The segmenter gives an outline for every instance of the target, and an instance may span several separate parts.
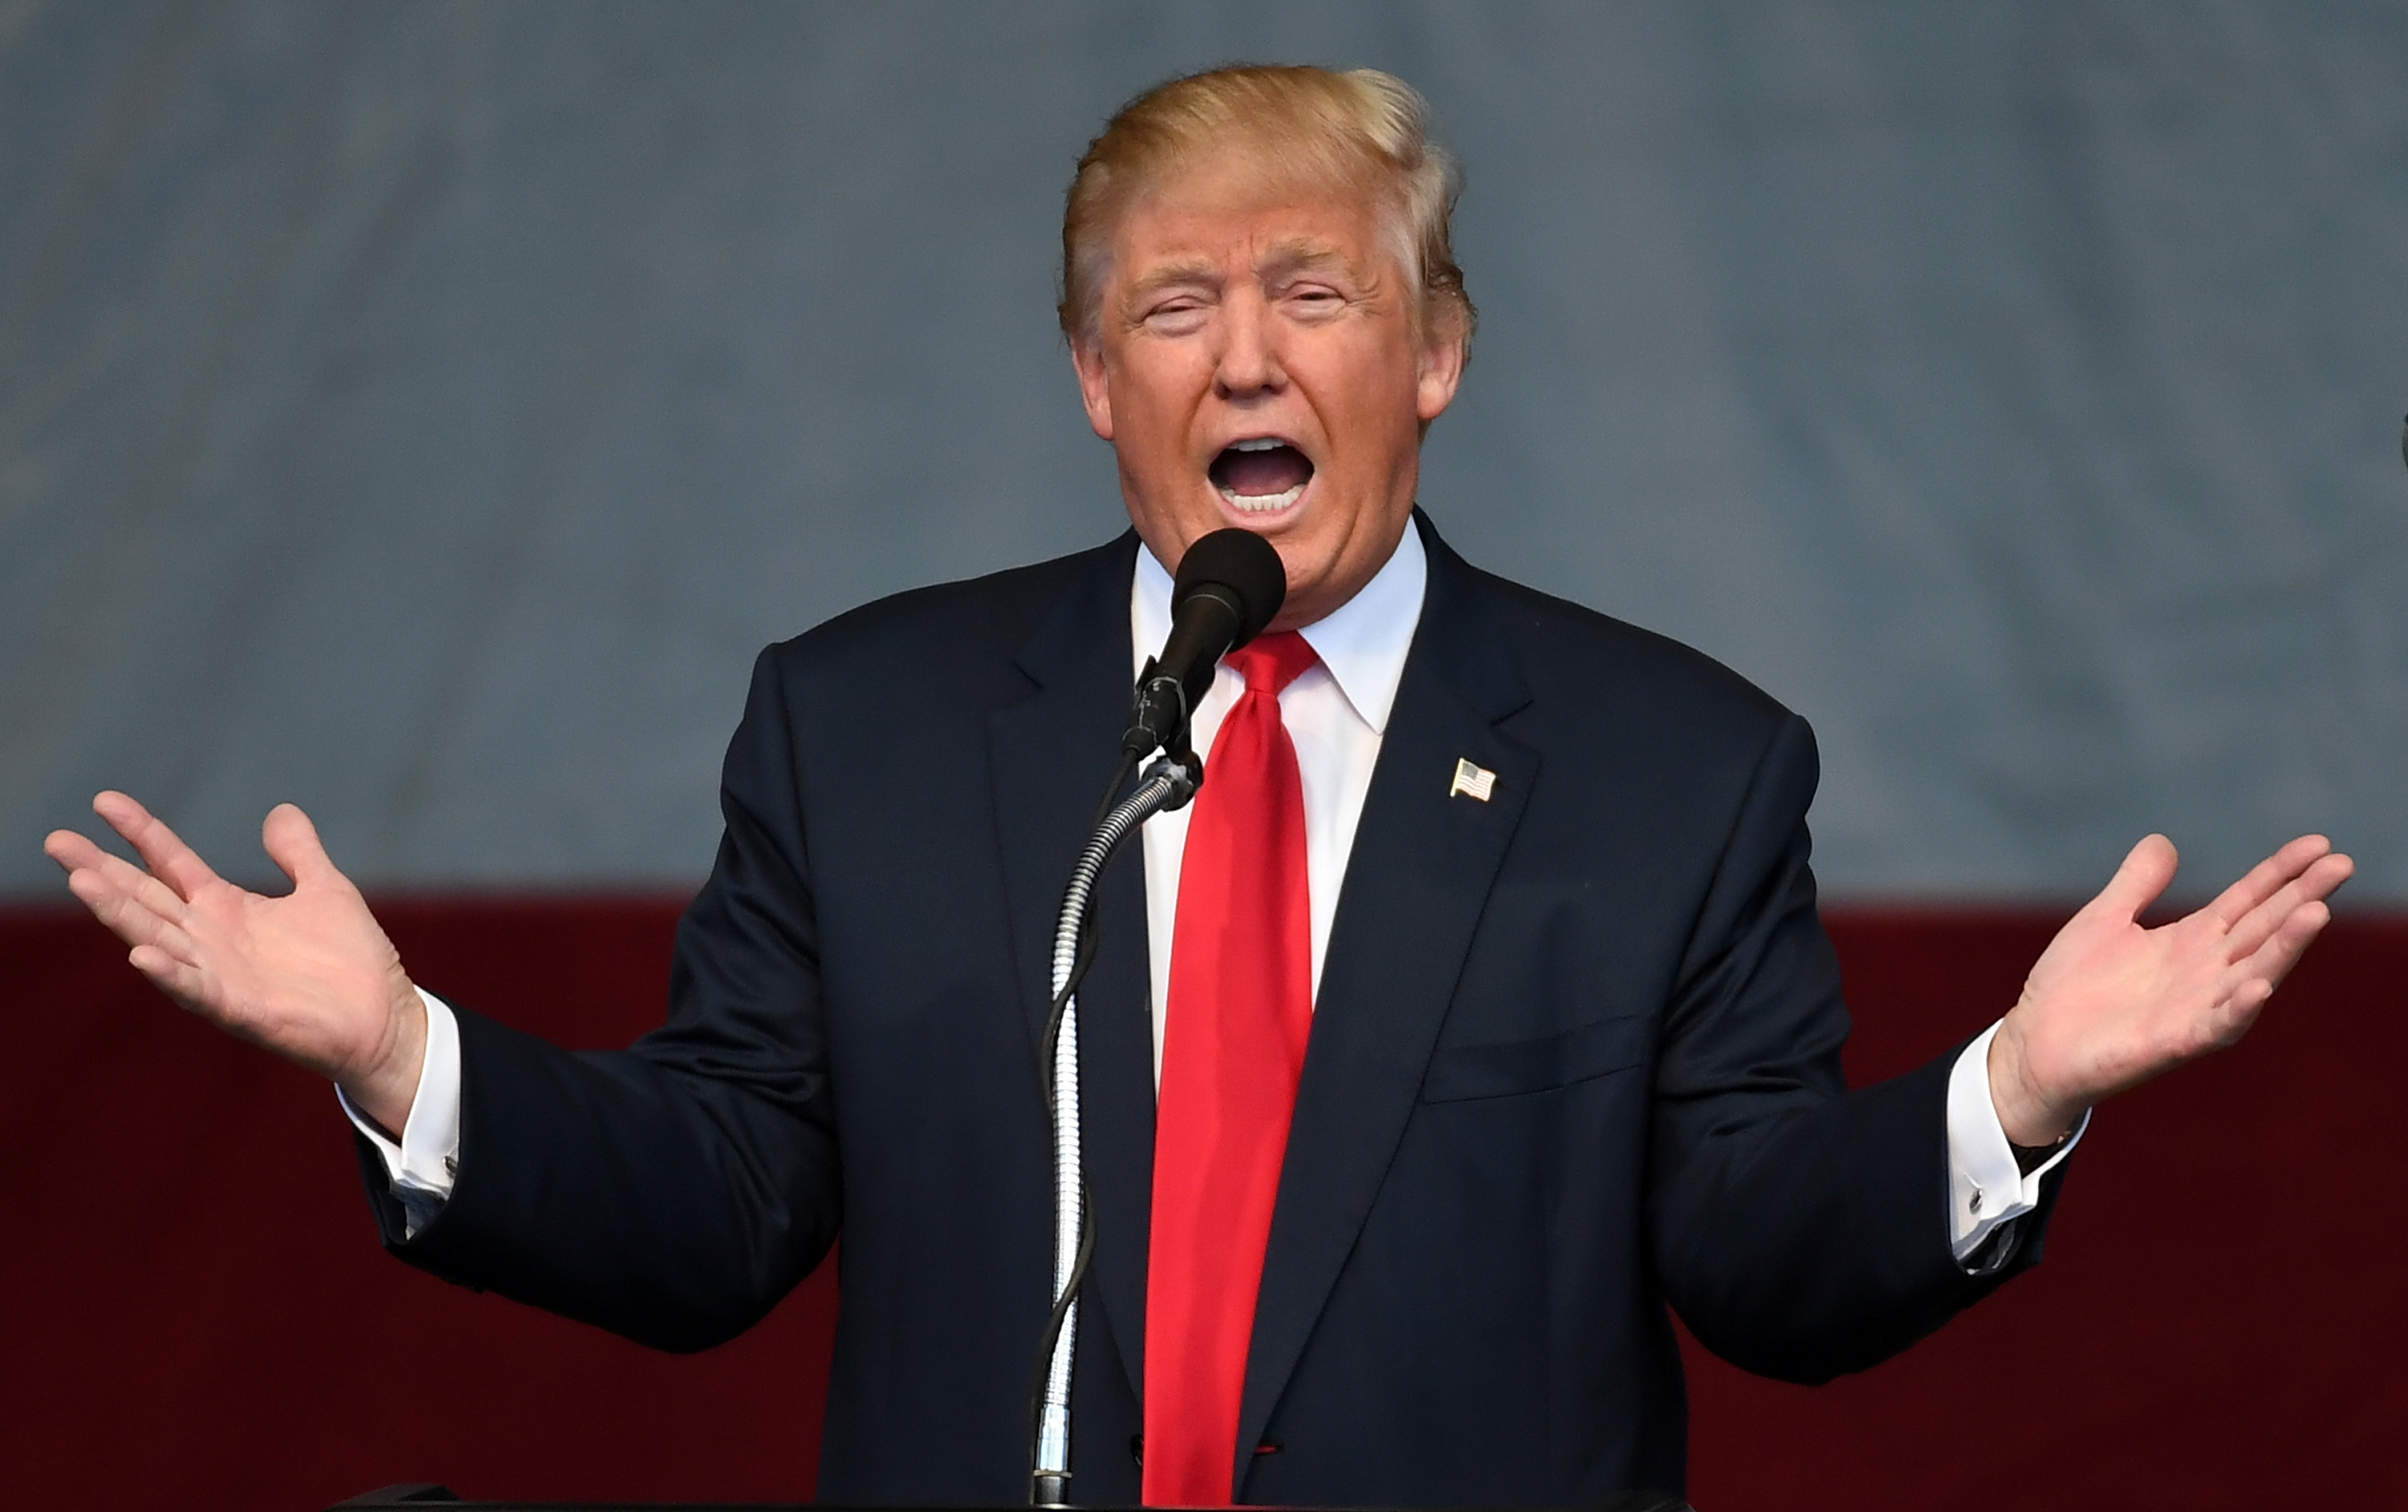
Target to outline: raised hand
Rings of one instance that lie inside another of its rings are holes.
[[[288,803],[270,811],[263,826],[264,848],[294,885],[282,898],[255,894],[222,879],[166,826],[129,796],[109,791],[95,797],[93,810],[136,849],[148,868],[140,870],[72,830],[50,834],[44,850],[68,872],[68,887],[99,920],[131,947],[130,963],[180,1006],[337,1081],[361,1111],[395,1134],[404,1127],[419,1082],[425,1040],[424,1009],[393,947],[352,883],[333,865],[307,815]]]
[[[2243,1037],[2281,981],[2331,916],[2325,900],[2351,876],[2355,864],[2320,835],[2292,840],[2199,911],[2155,929],[2143,929],[2136,919],[2172,881],[2178,862],[2175,848],[2155,834],[2136,845],[2107,887],[2068,922],[2040,957],[1990,1047],[1987,1067],[1994,1104],[2011,1142],[2034,1148],[2055,1142],[2092,1105]]]

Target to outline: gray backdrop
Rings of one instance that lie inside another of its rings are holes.
[[[1470,172],[1458,244],[1484,321],[1466,391],[1430,439],[1423,501],[1472,560],[1702,646],[1812,718],[1824,742],[1819,866],[1832,892],[1862,899],[2084,893],[2143,830],[2169,830],[2202,884],[2302,828],[2329,828],[2363,860],[2359,901],[2408,899],[2408,487],[2399,433],[2408,392],[2408,8],[2396,4],[1717,5],[727,6],[84,4],[0,3],[0,892],[59,896],[37,840],[108,783],[149,798],[233,871],[259,877],[258,816],[284,797],[314,810],[339,862],[380,886],[679,886],[700,877],[716,838],[715,768],[756,648],[882,592],[1083,547],[1122,525],[1108,449],[1085,432],[1050,313],[1060,195],[1075,156],[1115,103],[1162,76],[1237,56],[1374,64],[1419,84]]]

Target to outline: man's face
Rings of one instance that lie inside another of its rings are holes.
[[[1092,427],[1115,447],[1124,496],[1137,530],[1158,559],[1174,570],[1194,540],[1228,525],[1257,532],[1279,549],[1290,584],[1277,628],[1309,625],[1344,604],[1379,570],[1407,526],[1417,486],[1420,430],[1451,402],[1462,367],[1461,340],[1416,335],[1412,291],[1367,196],[1265,193],[1243,163],[1189,171],[1138,199],[1117,224],[1095,334],[1072,351]]]

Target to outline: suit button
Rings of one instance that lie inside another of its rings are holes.
[[[1131,1435],[1128,1441],[1128,1448],[1133,1460],[1142,1468],[1142,1434],[1136,1434]]]

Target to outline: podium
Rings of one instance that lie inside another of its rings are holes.
[[[419,1483],[389,1486],[341,1501],[328,1510],[361,1508],[452,1507],[488,1512],[895,1512],[895,1508],[853,1509],[822,1507],[812,1504],[715,1503],[634,1503],[488,1501],[461,1499],[438,1484]],[[1627,1491],[1582,1507],[1581,1512],[1692,1512],[1685,1503],[1656,1491]],[[1027,1512],[1026,1507],[994,1507],[932,1508],[929,1512]],[[1144,1512],[1138,1508],[1096,1508],[1092,1512]],[[1306,1512],[1310,1509],[1287,1509],[1291,1512]]]

